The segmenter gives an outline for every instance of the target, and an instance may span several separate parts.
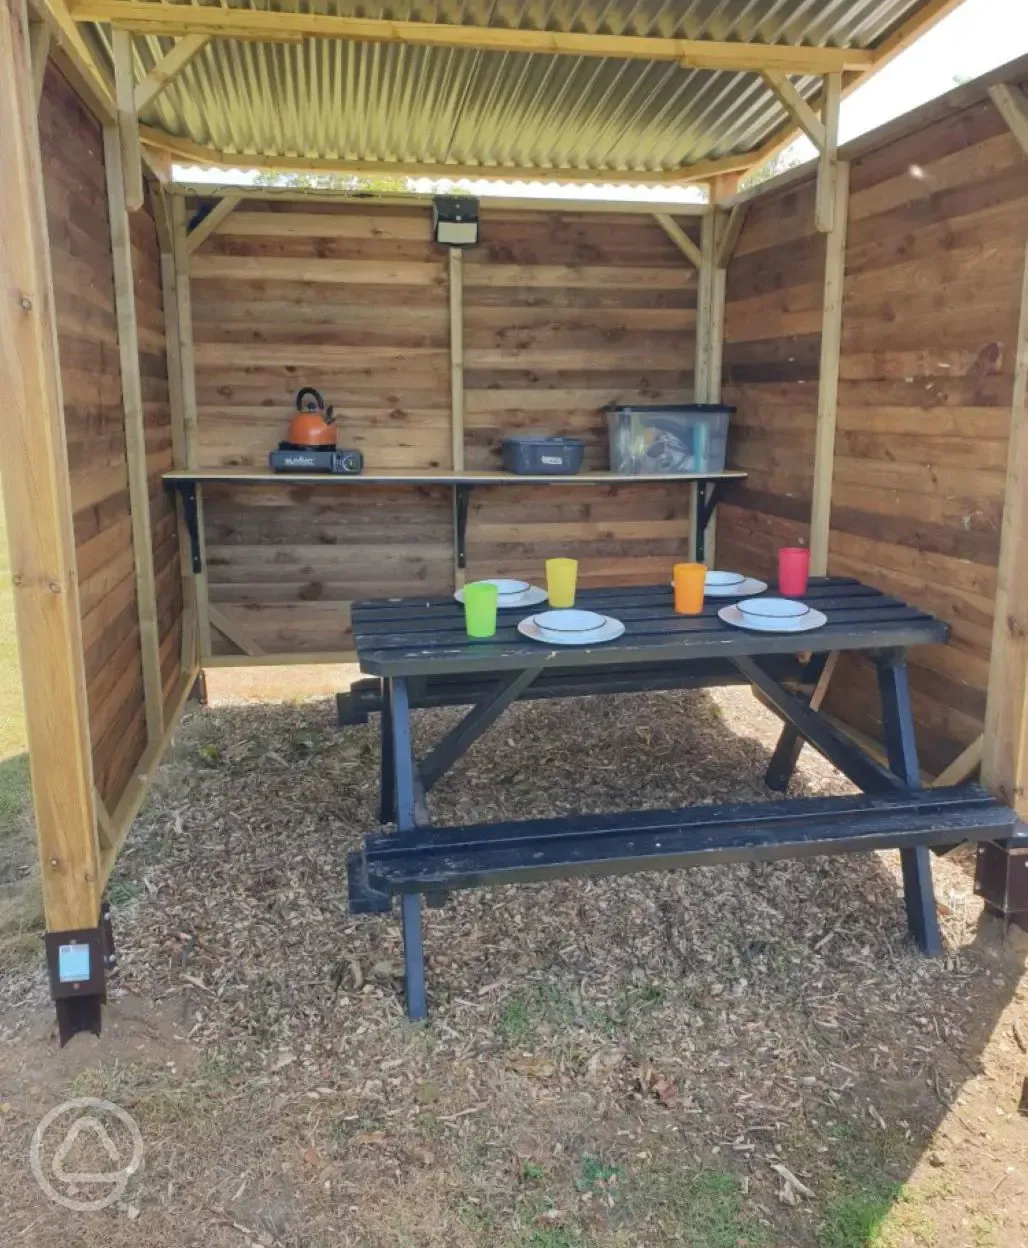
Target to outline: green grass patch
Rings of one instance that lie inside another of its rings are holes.
[[[771,1248],[775,1242],[770,1231],[752,1217],[746,1208],[742,1184],[738,1176],[728,1169],[715,1167],[694,1171],[686,1170],[674,1160],[667,1158],[637,1172],[633,1170],[625,1186],[626,1204],[632,1216],[645,1215],[657,1219],[661,1232],[660,1243],[688,1248]]]
[[[537,1022],[527,1001],[519,998],[507,1003],[501,1011],[496,1021],[496,1030],[506,1045],[513,1047],[526,1042],[535,1033]]]
[[[875,1248],[883,1243],[882,1232],[888,1216],[902,1189],[900,1185],[881,1178],[871,1178],[853,1189],[837,1196],[828,1206],[819,1231],[818,1242],[820,1248]]]
[[[614,1188],[624,1175],[620,1166],[602,1162],[600,1158],[587,1154],[582,1158],[579,1174],[576,1180],[576,1186],[580,1192],[600,1190],[606,1191]]]

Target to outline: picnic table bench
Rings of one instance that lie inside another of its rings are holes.
[[[908,928],[921,949],[932,956],[941,950],[929,850],[1010,835],[1015,813],[977,786],[921,789],[905,654],[914,645],[946,642],[949,628],[933,616],[851,578],[812,579],[806,601],[828,616],[824,627],[807,633],[759,633],[726,626],[716,614],[725,601],[707,601],[700,616],[676,615],[669,585],[580,591],[575,605],[615,616],[627,625],[620,639],[597,646],[551,647],[523,638],[514,627],[529,610],[502,611],[492,639],[467,638],[461,606],[451,598],[375,600],[355,605],[351,621],[361,670],[381,683],[357,689],[364,710],[381,706],[381,823],[395,823],[396,832],[370,836],[348,862],[349,900],[353,913],[384,912],[401,897],[408,1014],[416,1020],[427,1013],[422,936],[421,895],[437,905],[454,889],[559,878],[894,848],[900,851]],[[806,798],[434,828],[426,794],[516,699],[717,686],[728,683],[748,683],[785,722],[765,778],[770,788],[785,791],[803,743],[807,741],[862,791],[857,797]],[[865,652],[876,664],[888,765],[883,765],[835,727],[817,707],[830,656],[848,650]],[[414,759],[411,740],[411,706],[468,705],[472,708],[420,763]]]

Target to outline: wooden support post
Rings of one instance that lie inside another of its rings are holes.
[[[163,57],[134,88],[134,103],[136,115],[142,113],[165,88],[209,42],[209,37],[201,34],[191,34],[180,39],[172,50]]]
[[[816,576],[826,575],[827,568],[836,432],[849,197],[849,165],[844,162],[838,165],[835,180],[834,228],[826,240],[826,252],[817,416],[810,536],[811,573]]]
[[[115,28],[111,31],[118,116],[118,128],[122,152],[122,162],[126,204],[130,211],[137,211],[142,207],[144,196],[141,147],[135,102],[132,35],[126,30]]]
[[[146,446],[129,216],[127,210],[120,139],[115,127],[104,128],[104,145],[117,321],[133,551],[148,740],[160,739],[164,728],[163,701]]]
[[[712,374],[717,354],[713,341],[716,294],[716,268],[717,222],[715,210],[712,205],[701,221],[700,260],[698,278],[697,313],[694,370],[694,402],[707,403],[712,401],[710,397],[713,386]],[[698,524],[700,501],[700,488],[697,482],[691,485],[690,516],[689,558],[695,560],[698,549]],[[707,548],[712,550],[714,533],[708,528],[707,540],[712,544]]]
[[[708,403],[711,381],[712,347],[711,333],[716,263],[716,235],[717,225],[715,212],[712,208],[702,219],[697,310],[696,351],[694,386],[695,402]]]
[[[199,466],[197,411],[194,353],[186,224],[186,207],[182,196],[170,196],[172,207],[172,236],[176,289],[176,305],[178,336],[178,355],[181,380],[183,466],[193,469]],[[211,637],[208,613],[208,590],[202,488],[197,485],[197,511],[203,567],[199,573],[193,575],[190,564],[184,564],[192,578],[196,607],[196,623],[201,661],[211,654]],[[188,550],[188,542],[182,549]]]
[[[990,97],[1027,156],[1028,154],[1028,99],[1020,88],[1015,85],[1000,84],[988,88]]]
[[[0,435],[3,494],[9,544],[46,926],[53,932],[97,927],[100,899],[99,858],[66,437],[36,107],[25,0],[0,0],[0,299]]]
[[[1028,566],[1028,261],[1026,253],[1020,320],[1015,357],[1015,376],[1007,461],[1007,473],[999,558],[981,777],[988,788],[1014,808],[1021,819],[1028,821],[1028,577],[1025,573]]]
[[[818,231],[825,234],[831,234],[835,227],[838,201],[838,140],[842,90],[842,74],[830,74],[825,77],[822,112],[822,122],[825,136],[824,145],[820,150],[815,203],[815,224]]]
[[[464,311],[463,288],[463,252],[458,248],[449,248],[449,298],[450,334],[452,466],[455,471],[463,471],[465,466],[464,437]]]
[[[155,220],[159,242],[168,380],[173,464],[175,468],[186,468],[183,385],[180,344],[178,287],[174,255],[174,235],[171,198],[158,188],[155,194]],[[183,600],[180,670],[184,673],[194,670],[199,658],[196,613],[196,586],[192,571],[190,545],[181,493],[175,491],[176,518]],[[168,707],[164,721],[168,721]]]
[[[241,196],[229,194],[220,199],[211,210],[186,236],[186,250],[191,256],[209,236],[216,231],[218,227],[237,206],[241,201]]]
[[[35,21],[30,24],[30,49],[34,90],[37,108],[41,99],[50,50],[51,42],[51,27],[43,21]]]
[[[451,400],[451,460],[454,471],[463,471],[465,466],[464,428],[465,408],[464,375],[464,318],[463,253],[460,248],[449,248],[448,269],[449,301]],[[458,490],[453,490],[454,573],[454,585],[459,588],[466,582],[466,569],[459,567],[457,559],[458,507]]]

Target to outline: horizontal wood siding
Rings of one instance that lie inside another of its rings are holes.
[[[448,291],[445,252],[433,244],[428,210],[251,201],[236,209],[196,251],[190,266],[196,370],[199,461],[204,466],[267,466],[267,455],[285,435],[297,390],[306,384],[318,388],[337,413],[339,445],[361,449],[370,469],[451,467]]]
[[[147,467],[159,637],[162,688],[166,701],[172,694],[181,670],[183,599],[181,566],[174,496],[164,486],[160,475],[174,467],[168,381],[168,365],[159,249],[151,196],[148,192],[144,211],[131,214],[131,238],[139,343],[141,383],[144,409]]]
[[[464,260],[465,348],[465,455],[468,469],[501,468],[501,441],[509,433],[565,434],[585,440],[585,468],[608,468],[607,403],[660,403],[692,400],[697,288],[697,273],[653,219],[641,215],[601,216],[590,213],[494,212],[483,206],[482,245],[467,252]],[[514,575],[540,581],[545,558],[557,554],[579,558],[582,583],[643,583],[661,580],[688,548],[690,486],[499,488],[474,492],[469,521],[469,576]],[[698,241],[694,223],[682,221]]]
[[[448,488],[363,486],[346,489],[298,485],[294,487],[210,486],[205,488],[207,563],[211,603],[268,653],[333,652],[351,649],[350,606],[354,600],[398,594],[445,594],[453,590],[452,499]],[[237,652],[215,629],[213,638],[215,653]]]
[[[808,542],[812,488],[825,254],[824,238],[814,231],[814,187],[806,186],[753,203],[727,273],[722,399],[737,408],[730,427],[728,465],[748,472],[746,482],[731,486],[718,512],[717,564],[766,577],[774,572],[778,547]]]
[[[142,674],[126,462],[118,341],[101,128],[53,66],[47,72],[40,112],[40,134],[55,297],[81,603],[90,732],[96,785],[108,808],[115,806],[146,745]]]
[[[913,651],[910,675],[922,763],[931,772],[940,770],[983,731],[1021,284],[1028,227],[1028,161],[991,103],[980,103],[857,157],[852,168],[839,401],[828,572],[861,577],[945,618],[953,628],[951,644]],[[775,548],[806,533],[818,365],[816,321],[824,240],[812,239],[790,208],[809,201],[813,188],[806,185],[753,208],[731,270],[726,394],[741,407],[732,438],[732,464],[751,470],[738,507],[721,509],[718,562],[770,572]],[[873,672],[866,660],[846,659],[836,671],[826,709],[859,730],[881,739],[880,714]],[[751,365],[741,339],[774,342],[773,376],[738,373]],[[763,306],[768,316],[763,333],[740,332],[746,309]],[[773,273],[753,268],[754,255],[782,253]],[[772,243],[776,206],[781,234],[776,248]]]
[[[445,468],[452,464],[448,255],[433,243],[428,209],[247,200],[196,251],[191,267],[201,465],[260,467],[285,432],[298,386],[313,384],[337,407],[340,444],[362,449],[368,469]],[[605,403],[691,399],[697,275],[656,223],[647,217],[493,211],[483,204],[482,243],[464,254],[465,466],[499,468],[501,436],[514,431],[563,432],[585,439],[587,468],[608,467]],[[362,596],[411,592],[449,592],[453,587],[452,493],[447,490],[294,488],[205,490],[210,602],[267,652],[347,649],[349,604]],[[672,560],[687,548],[689,487],[477,489],[468,526],[470,576],[514,572],[540,579],[544,557],[556,552],[579,556],[584,580],[639,582],[666,576]],[[237,648],[214,630],[214,650],[235,653]]]

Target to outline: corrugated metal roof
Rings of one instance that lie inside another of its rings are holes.
[[[533,169],[658,174],[709,158],[752,151],[788,121],[785,110],[756,74],[684,69],[673,63],[477,51],[313,39],[293,45],[217,39],[210,42],[144,113],[142,122],[241,160],[252,155],[369,162],[435,164]],[[873,47],[926,0],[444,0],[387,4],[337,0],[276,1],[273,5],[229,0],[225,7],[546,30],[858,48]],[[136,36],[137,72],[141,77],[173,44],[169,39]],[[793,79],[803,94],[814,91],[815,79]]]

